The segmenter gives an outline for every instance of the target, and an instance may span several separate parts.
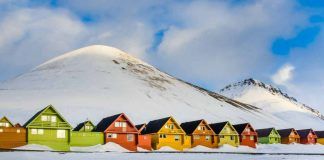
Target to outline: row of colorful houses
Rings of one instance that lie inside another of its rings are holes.
[[[51,104],[37,113],[22,126],[18,124],[13,124],[8,118],[4,117],[0,120],[0,149],[9,149],[14,148],[28,144],[36,144],[48,146],[54,150],[63,151],[69,151],[71,147],[82,147],[91,146],[113,142],[131,151],[137,151],[138,147],[148,150],[157,150],[163,147],[170,147],[177,150],[181,150],[198,146],[203,146],[211,148],[216,148],[225,144],[231,145],[236,147],[242,145],[256,148],[258,143],[265,144],[273,144],[277,143],[288,144],[292,143],[311,144],[319,143],[324,145],[324,131],[313,131],[312,129],[296,130],[292,128],[288,129],[277,130],[274,128],[268,128],[255,130],[252,125],[248,123],[233,125],[229,122],[213,123],[209,124],[203,119],[179,124],[172,116],[151,121],[145,124],[134,125],[127,116],[123,113],[104,118],[96,125],[88,120],[77,125],[74,129]]]

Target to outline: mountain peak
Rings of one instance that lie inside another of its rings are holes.
[[[264,89],[268,91],[272,94],[275,95],[279,95],[284,97],[295,102],[297,102],[297,100],[293,97],[289,96],[288,94],[283,92],[282,90],[277,87],[275,87],[269,84],[267,84],[259,80],[251,78],[248,78],[248,79],[225,86],[224,88],[219,91],[221,92],[228,91],[234,89],[238,87],[258,87]]]

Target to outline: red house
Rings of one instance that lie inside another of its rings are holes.
[[[113,142],[114,143],[118,144],[128,150],[133,151],[137,151],[137,147],[138,141],[137,142],[138,136],[138,131],[131,121],[128,118],[124,113],[114,115],[103,119],[98,123],[95,129],[95,131],[100,132],[104,132],[105,138],[105,143]]]
[[[244,124],[239,124],[233,125],[233,126],[237,132],[238,132],[240,141],[240,145],[248,146],[254,148],[256,148],[257,140],[257,133],[253,127],[248,123],[242,123]]]
[[[298,135],[299,133],[300,139],[300,143],[303,144],[316,144],[317,142],[317,136],[313,130],[311,129],[305,129],[301,130],[297,130]]]
[[[139,132],[138,139],[138,147],[142,148],[146,150],[152,150],[151,143],[151,135],[149,134],[142,134],[145,133],[146,128],[146,124],[139,124],[141,125],[136,125],[136,129],[137,128]]]

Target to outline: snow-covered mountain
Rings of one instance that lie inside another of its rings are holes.
[[[104,46],[96,45],[79,49],[62,55],[44,63],[32,70],[13,79],[0,84],[0,116],[5,115],[9,117],[13,121],[23,123],[39,110],[49,104],[54,105],[65,117],[73,126],[80,122],[89,119],[96,123],[106,116],[122,112],[126,113],[135,123],[141,123],[158,118],[171,115],[175,117],[179,122],[204,118],[210,122],[217,122],[229,120],[234,123],[246,122],[250,122],[258,128],[274,126],[280,128],[289,127],[304,128],[311,127],[320,129],[324,129],[324,121],[308,111],[300,110],[300,114],[295,114],[307,120],[305,123],[294,122],[289,120],[295,117],[278,116],[276,112],[270,112],[266,109],[260,108],[227,98],[219,94],[204,89],[185,82],[160,71],[152,66],[115,48]]]
[[[297,122],[304,126],[308,125],[313,122],[314,117],[318,117],[320,119],[324,120],[324,116],[318,111],[306,105],[299,102],[293,97],[289,96],[288,94],[283,92],[278,88],[273,86],[251,78],[227,86],[219,91],[220,93],[233,99],[246,103],[250,104],[262,109],[262,110],[282,119],[286,119],[286,123],[292,123]]]

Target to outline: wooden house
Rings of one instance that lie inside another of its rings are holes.
[[[276,144],[281,143],[281,138],[279,134],[275,128],[266,128],[264,129],[257,129],[256,131],[258,135],[258,143],[265,144]]]
[[[218,139],[215,132],[213,131],[206,121],[202,119],[203,120],[199,120],[182,123],[180,126],[186,133],[188,135],[191,137],[191,147],[194,147],[199,145],[211,148],[216,148],[218,145]]]
[[[324,145],[324,131],[315,131],[315,133],[317,136],[317,143]]]
[[[285,129],[277,130],[279,134],[281,137],[281,143],[284,144],[299,143],[300,143],[300,137],[296,130],[293,128],[288,128],[290,129]]]
[[[226,122],[216,123],[209,124],[209,125],[216,134],[218,137],[218,146],[223,146],[221,145],[227,144],[235,147],[239,146],[240,142],[239,141],[239,135],[233,126],[227,121]]]
[[[100,144],[104,144],[104,136],[103,132],[94,132],[93,130],[95,127],[91,121],[87,120],[79,124],[75,127],[71,133],[71,138],[70,145],[73,146],[91,146]]]
[[[59,112],[51,105],[49,105],[43,109],[38,112],[31,118],[25,123],[24,127],[27,128],[27,140],[28,144],[35,144],[44,145],[49,147],[55,150],[62,151],[68,151],[70,148],[70,135],[72,127]]]
[[[237,132],[238,132],[240,141],[240,145],[248,146],[254,148],[256,148],[257,140],[258,138],[257,133],[253,127],[248,123],[242,123],[244,124],[239,124],[233,125],[233,126]]]
[[[4,117],[0,119],[0,149],[8,149],[15,148],[21,146],[26,145],[26,129],[19,125],[20,124],[13,125],[7,117]]]
[[[136,129],[137,128],[139,133],[138,138],[138,147],[142,148],[146,150],[152,150],[151,143],[151,135],[149,134],[142,134],[145,133],[146,128],[146,124],[139,124],[141,125],[136,125]]]
[[[133,151],[137,151],[137,147],[138,141],[137,142],[138,136],[138,130],[124,113],[120,113],[103,119],[98,123],[94,131],[99,132],[104,132],[104,137],[105,143],[113,142],[114,143],[118,144],[128,150]]]
[[[317,142],[317,136],[313,130],[311,129],[305,129],[301,130],[297,130],[298,135],[299,133],[300,139],[300,143],[303,144],[316,144]]]
[[[191,144],[190,140],[190,136],[186,136],[185,133],[180,126],[173,117],[168,117],[160,119],[151,121],[147,124],[146,129],[143,133],[144,134],[150,134],[151,136],[152,149],[157,150],[163,147],[170,147],[176,150],[180,150],[181,151],[185,148],[190,148],[190,144]]]

